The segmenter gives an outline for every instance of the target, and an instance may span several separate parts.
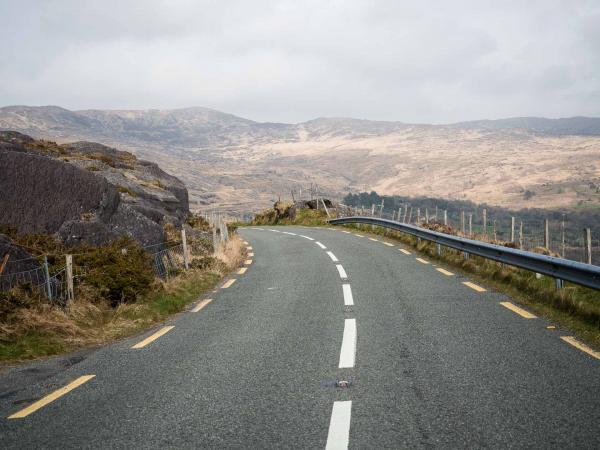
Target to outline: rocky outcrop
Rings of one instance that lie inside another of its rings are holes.
[[[178,227],[189,213],[187,190],[177,178],[167,174],[155,164],[139,160],[134,155],[94,143],[82,142],[60,146],[50,142],[35,140],[16,132],[0,132],[0,224],[14,225],[20,232],[29,233],[39,232],[58,235],[66,244],[74,244],[83,241],[95,244],[103,243],[120,236],[129,235],[144,245],[159,243],[164,240],[164,224],[171,223]]]
[[[5,255],[8,255],[8,260],[0,276],[0,283],[5,280],[6,277],[14,273],[23,272],[39,269],[40,265],[26,250],[14,243],[11,239],[0,233],[0,265]]]

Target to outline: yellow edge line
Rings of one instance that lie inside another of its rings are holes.
[[[246,255],[249,257],[254,257],[254,253],[251,252]]]
[[[394,247],[394,244],[388,243],[389,242],[384,242],[382,243],[388,246],[393,247]]]
[[[234,282],[235,284],[236,279],[232,279],[228,280],[225,284],[223,284],[222,288],[226,288],[230,287]]]
[[[376,242],[380,241],[379,240],[374,238],[369,238],[369,240]]]
[[[246,241],[244,241],[242,242],[246,245],[248,245],[250,244]]]
[[[600,360],[600,353],[595,351],[586,345],[580,342],[572,336],[562,336],[559,338],[580,350],[586,353],[595,358]]]
[[[421,258],[416,258],[416,260],[424,264],[429,264],[429,262]]]
[[[201,310],[213,300],[211,299],[206,299],[204,300],[203,300],[194,307],[191,311],[192,312],[198,312]]]
[[[245,265],[250,265],[252,262],[252,260],[250,259],[246,260],[244,262]]]
[[[247,250],[253,250],[253,247],[251,246],[247,246]]]
[[[529,319],[534,319],[537,317],[536,316],[529,312],[517,306],[510,302],[500,302],[501,305],[514,312],[524,318]]]
[[[361,237],[359,238],[365,237],[363,235],[357,234],[353,234],[357,237]]]
[[[133,349],[137,349],[142,348],[154,341],[174,328],[174,326],[166,326],[161,329],[152,335],[131,347]]]
[[[8,419],[16,419],[23,418],[38,410],[57,399],[63,396],[72,390],[85,383],[96,376],[94,375],[86,375],[80,377],[63,387],[55,391],[23,409],[9,416]]]
[[[451,276],[454,275],[453,273],[442,268],[436,268],[436,270],[443,274],[447,276]]]
[[[237,274],[244,274],[247,270],[247,268],[245,267],[240,268],[237,272]]]
[[[408,255],[412,254],[408,251],[404,249],[400,249],[401,252],[407,255]]]
[[[463,282],[461,283],[478,292],[485,292],[486,290],[486,289],[471,282]]]

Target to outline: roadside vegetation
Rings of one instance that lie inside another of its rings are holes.
[[[319,226],[326,225],[327,215],[322,206],[317,210],[315,202],[308,202],[307,207],[298,207],[290,202],[275,202],[274,207],[256,215],[251,224],[254,225],[292,225]]]
[[[68,249],[70,253],[78,253],[78,261],[89,268],[75,286],[74,300],[64,305],[50,302],[42,292],[26,284],[0,293],[0,362],[14,362],[57,354],[85,347],[101,345],[136,333],[165,320],[171,315],[182,311],[191,302],[213,287],[226,275],[241,264],[243,259],[243,246],[237,235],[233,235],[226,244],[213,253],[207,245],[192,258],[190,269],[166,280],[155,277],[149,254],[134,241],[127,239],[120,239],[105,246],[95,247],[87,245]],[[51,236],[37,235],[19,235],[13,230],[4,230],[9,232],[15,241],[41,253],[52,253],[48,259],[54,260],[53,255],[64,253],[66,249]],[[193,217],[190,222],[202,229],[208,225]],[[202,244],[190,236],[188,243],[197,246]],[[178,236],[173,230],[167,230],[167,235]]]

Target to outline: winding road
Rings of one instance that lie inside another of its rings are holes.
[[[210,293],[169,322],[143,334],[95,350],[31,364],[0,373],[0,443],[1,448],[296,448],[302,449],[537,448],[600,449],[600,355],[572,338],[569,333],[519,307],[515,302],[397,244],[342,229],[295,227],[252,227],[238,230],[250,249],[245,266]]]

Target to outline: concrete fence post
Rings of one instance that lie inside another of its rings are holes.
[[[73,258],[71,254],[67,254],[65,257],[65,271],[66,275],[67,293],[67,301],[72,302],[74,299],[74,295],[73,272]]]
[[[468,216],[468,223],[469,237],[471,237],[473,236],[472,229],[472,213],[469,213]]]
[[[520,221],[519,232],[519,247],[522,251],[524,246],[523,233],[523,223],[524,222]]]
[[[447,210],[444,210],[444,225],[446,226],[448,225],[448,221]]]
[[[511,227],[510,242],[514,243],[515,241],[515,216],[511,217]]]
[[[592,264],[592,253],[591,234],[591,230],[590,228],[586,228],[585,230],[584,228],[584,235],[585,257],[585,262],[588,264]]]
[[[487,209],[484,208],[483,211],[483,220],[482,218],[483,224],[483,233],[486,237],[487,235]]]
[[[545,219],[544,222],[544,248],[549,249],[550,247],[550,242],[549,227],[549,223],[548,219]]]

